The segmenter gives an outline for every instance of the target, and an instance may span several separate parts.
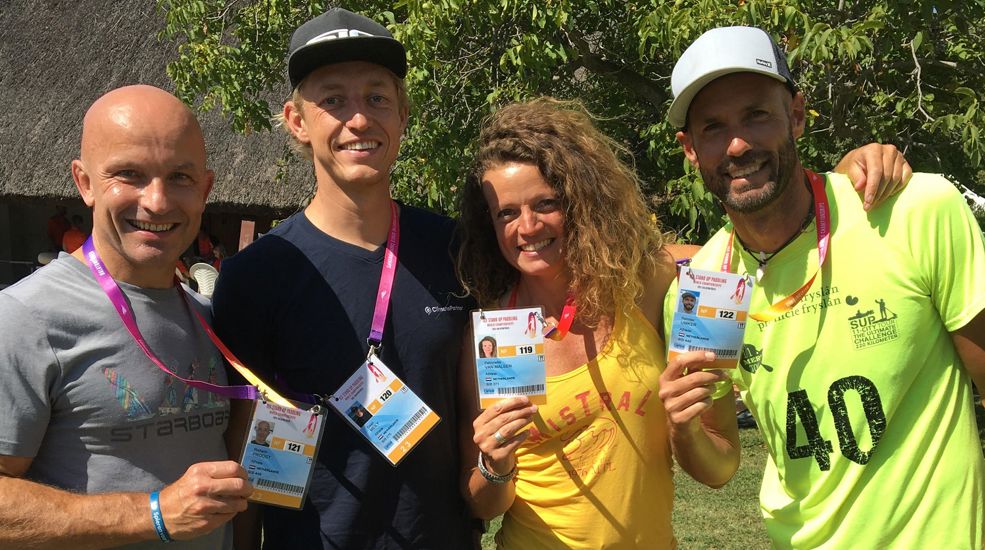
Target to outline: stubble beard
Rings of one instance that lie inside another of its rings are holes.
[[[792,134],[788,133],[787,139],[777,152],[776,160],[770,159],[770,152],[759,152],[751,151],[735,159],[727,159],[717,166],[709,169],[703,167],[699,170],[707,187],[729,211],[746,213],[758,211],[770,205],[789,187],[797,161],[796,145]],[[765,157],[770,172],[767,182],[759,192],[740,196],[732,192],[728,170],[729,166],[747,166],[761,161]]]

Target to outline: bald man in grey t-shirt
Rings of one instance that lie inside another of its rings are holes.
[[[228,458],[223,436],[229,416],[228,401],[179,381],[156,366],[135,342],[90,269],[82,250],[62,255],[48,266],[0,293],[0,548],[100,548],[107,547],[150,548],[174,538],[179,549],[230,549],[231,537],[222,525],[247,506],[245,499],[252,491],[244,470]],[[93,212],[93,246],[107,272],[117,282],[147,344],[160,361],[180,377],[225,384],[222,360],[188,308],[208,309],[201,301],[185,302],[173,280],[175,261],[196,235],[213,176],[206,168],[202,133],[192,113],[174,96],[150,86],[131,86],[109,92],[94,103],[84,118],[80,159],[72,162],[72,175],[83,199]]]

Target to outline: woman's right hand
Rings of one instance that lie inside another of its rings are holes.
[[[481,452],[486,468],[497,475],[505,475],[512,471],[516,463],[515,452],[518,446],[529,437],[530,431],[522,428],[530,423],[532,417],[537,411],[537,405],[531,403],[525,395],[501,400],[485,410],[473,421],[474,436],[473,440]]]

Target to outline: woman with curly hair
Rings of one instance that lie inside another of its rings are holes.
[[[543,306],[547,322],[556,324],[566,306],[577,309],[570,330],[545,341],[548,404],[537,407],[525,397],[506,399],[479,413],[463,418],[463,443],[470,435],[476,446],[463,444],[464,495],[476,516],[488,519],[506,512],[497,540],[499,548],[675,548],[671,522],[673,491],[672,455],[694,479],[714,487],[723,486],[738,468],[739,452],[733,399],[711,400],[713,383],[726,378],[722,372],[699,370],[713,355],[697,352],[681,355],[668,370],[676,372],[674,395],[658,398],[659,379],[666,366],[662,330],[662,302],[676,271],[674,258],[689,255],[685,248],[668,244],[642,197],[634,171],[619,158],[628,153],[596,128],[581,104],[544,98],[504,107],[486,120],[461,200],[461,246],[457,262],[461,282],[484,308]],[[469,344],[462,362],[464,402],[475,401],[475,370]],[[668,422],[668,410],[684,421]],[[695,371],[680,377],[684,367]]]

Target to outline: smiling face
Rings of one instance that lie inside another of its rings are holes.
[[[213,174],[207,170],[204,143],[198,123],[187,107],[167,92],[147,86],[132,86],[110,92],[92,105],[84,120],[81,159],[72,162],[73,177],[83,199],[93,212],[93,239],[96,248],[113,277],[138,286],[164,288],[171,286],[175,263],[197,234],[206,199],[213,182]]]
[[[303,102],[288,101],[284,107],[284,117],[289,130],[300,143],[310,145],[319,182],[329,182],[342,189],[357,189],[374,184],[389,185],[389,173],[397,158],[401,135],[407,123],[407,107],[398,88],[396,76],[380,65],[357,61],[326,65],[312,72],[298,87]]]
[[[488,358],[493,357],[493,353],[494,347],[493,342],[487,339],[481,342],[482,352],[482,357]]]
[[[689,160],[698,168],[707,187],[731,212],[754,212],[774,203],[797,177],[798,160],[794,140],[802,135],[804,128],[804,100],[799,92],[793,97],[784,85],[768,77],[751,73],[737,73],[717,79],[705,87],[690,105],[687,131],[677,135]]]
[[[482,190],[486,200],[500,251],[507,262],[520,272],[522,276],[545,277],[556,277],[562,274],[565,268],[563,249],[565,236],[563,211],[554,189],[545,180],[536,166],[525,163],[507,163],[487,170],[482,176]]]
[[[255,441],[260,442],[266,442],[267,439],[271,432],[270,426],[268,422],[264,421],[259,421],[256,425],[255,430],[256,434]]]
[[[685,312],[691,312],[695,308],[696,300],[694,296],[690,294],[684,294],[682,297],[682,302],[683,308]]]

